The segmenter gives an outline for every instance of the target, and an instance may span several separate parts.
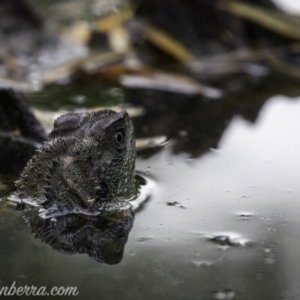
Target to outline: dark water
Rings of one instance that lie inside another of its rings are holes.
[[[157,182],[151,197],[136,214],[134,224],[126,245],[122,261],[115,265],[100,264],[84,254],[67,255],[54,250],[48,245],[35,238],[18,212],[2,203],[0,222],[0,284],[9,287],[14,280],[17,286],[31,285],[52,287],[57,286],[77,286],[79,293],[78,299],[298,299],[300,268],[299,257],[300,241],[300,185],[300,141],[299,137],[300,119],[300,100],[277,95],[261,102],[251,111],[237,107],[235,112],[226,113],[230,102],[209,102],[198,99],[160,99],[161,95],[145,92],[149,97],[139,98],[144,106],[150,105],[145,116],[134,120],[138,137],[166,133],[171,141],[160,149],[138,153],[137,169],[148,173]],[[116,103],[131,100],[135,103],[141,92],[125,94],[120,90],[106,90],[107,95],[117,91],[118,99],[111,98],[108,103]],[[43,94],[28,97],[30,104],[39,99],[57,99],[57,91],[54,87]],[[75,89],[65,96],[65,105],[69,105],[79,92]],[[86,97],[102,105],[98,92]],[[148,103],[150,98],[161,103],[154,108]],[[162,122],[169,106],[174,110]],[[179,107],[180,115],[174,112]],[[191,114],[197,108],[198,113]]]

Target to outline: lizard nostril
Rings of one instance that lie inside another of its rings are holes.
[[[97,206],[98,205],[105,201],[111,199],[111,195],[110,195],[108,187],[106,183],[102,181],[100,189],[99,188],[96,192],[95,202]]]

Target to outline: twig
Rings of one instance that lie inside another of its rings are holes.
[[[264,9],[257,6],[244,3],[237,1],[220,0],[217,3],[216,7],[221,10],[228,12],[236,16],[249,20],[277,33],[292,39],[300,40],[300,33],[299,29],[300,21],[296,18],[279,11]]]

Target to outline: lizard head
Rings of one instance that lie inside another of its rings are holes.
[[[129,198],[137,194],[137,188],[135,180],[135,163],[136,155],[133,126],[125,110],[119,113],[109,110],[103,110],[90,113],[71,113],[63,115],[55,121],[53,130],[49,135],[49,139],[27,165],[18,184],[18,190],[30,198],[34,198],[36,202],[45,206],[51,206],[55,202],[58,206],[61,204],[70,208],[75,205],[84,208],[100,208],[104,203],[118,199]]]

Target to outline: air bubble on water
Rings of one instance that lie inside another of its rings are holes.
[[[214,296],[215,298],[221,300],[227,300],[234,299],[235,297],[235,292],[232,290],[220,290],[216,292],[215,291]]]
[[[192,261],[192,263],[195,267],[200,268],[209,268],[213,266],[214,264],[214,262],[202,260],[198,260],[196,261]]]
[[[272,248],[269,248],[267,247],[263,249],[266,255],[264,259],[264,262],[267,264],[274,264],[275,262],[274,254],[272,250]]]
[[[275,259],[272,257],[266,257],[268,258],[264,258],[266,259],[264,260],[266,264],[274,264],[275,263]]]

